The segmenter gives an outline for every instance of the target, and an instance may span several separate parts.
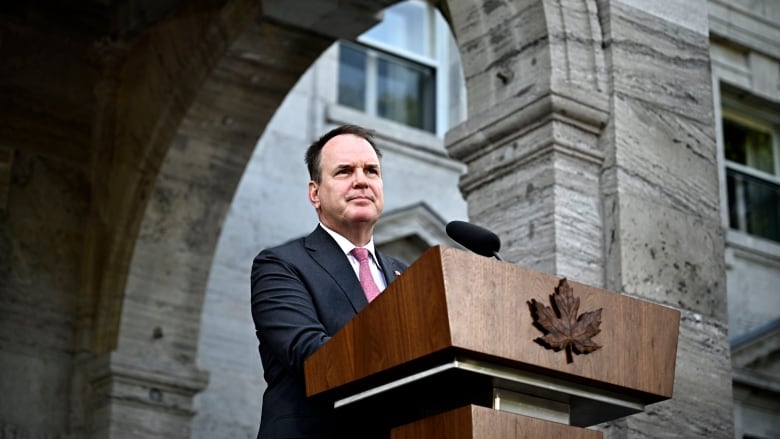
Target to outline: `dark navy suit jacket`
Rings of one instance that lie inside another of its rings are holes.
[[[306,399],[303,366],[305,360],[368,304],[357,277],[347,258],[335,241],[325,230],[318,226],[310,235],[261,252],[254,259],[251,276],[251,297],[252,311],[267,388],[263,397],[261,421],[258,439],[349,437],[348,430],[343,431],[344,423],[335,421],[331,408],[323,403]],[[388,286],[407,265],[396,259],[376,252],[377,258]]]

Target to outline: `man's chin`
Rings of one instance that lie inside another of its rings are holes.
[[[358,212],[354,212],[348,217],[351,223],[376,223],[379,218],[379,214],[375,209],[370,211]]]

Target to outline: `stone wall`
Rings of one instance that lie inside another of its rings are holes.
[[[0,361],[3,378],[0,379],[0,414],[0,437],[20,437],[43,438],[50,432],[66,431],[70,421],[71,375],[73,371],[72,350],[75,343],[74,327],[78,318],[80,281],[80,250],[86,236],[81,221],[88,213],[88,182],[86,176],[73,165],[25,151],[16,151],[10,179],[11,187],[6,206],[0,213]],[[46,413],[32,424],[30,413]]]
[[[715,97],[716,121],[721,119],[721,108],[724,103],[748,114],[754,112],[764,118],[776,119],[780,111],[780,5],[774,2],[732,3],[712,0],[710,11],[713,39],[711,49],[713,82]],[[732,339],[780,317],[780,297],[776,292],[780,279],[780,244],[764,239],[756,238],[739,231],[729,230],[726,236],[726,257],[729,300],[729,332]],[[727,199],[724,173],[721,177],[721,199]],[[722,220],[724,227],[729,228],[727,213],[724,209]],[[725,159],[721,150],[719,159],[722,164]]]
[[[728,210],[723,208],[722,223],[726,231],[726,249],[725,256],[729,310],[729,335],[732,351],[732,373],[734,389],[735,438],[750,435],[757,437],[772,437],[780,420],[780,400],[777,396],[780,371],[777,365],[778,339],[777,330],[780,319],[780,297],[777,286],[780,282],[780,244],[730,228]],[[714,0],[710,2],[711,52],[715,115],[716,122],[721,122],[722,108],[776,127],[780,110],[780,3],[769,1],[729,2]],[[719,139],[719,159],[721,166],[721,200],[728,200],[725,171],[725,154],[722,139]]]

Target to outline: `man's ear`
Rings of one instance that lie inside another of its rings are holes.
[[[319,209],[320,205],[319,196],[319,185],[314,180],[310,180],[308,186],[308,194],[310,203],[316,208],[314,209]]]

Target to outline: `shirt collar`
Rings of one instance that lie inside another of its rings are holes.
[[[347,238],[335,231],[327,227],[320,222],[320,226],[332,237],[333,237],[337,244],[344,253],[347,256],[356,246],[350,242]],[[362,247],[368,249],[373,258],[376,260],[374,249],[375,248],[373,239],[373,235],[367,244]]]

